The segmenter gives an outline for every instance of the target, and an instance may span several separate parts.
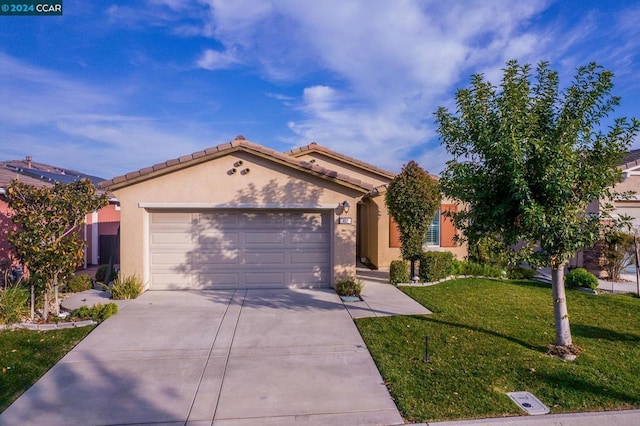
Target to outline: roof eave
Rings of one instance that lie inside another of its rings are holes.
[[[339,184],[365,194],[372,190],[373,186],[360,182],[354,182],[336,172],[324,169],[309,163],[292,161],[288,160],[285,155],[271,150],[262,151],[258,149],[254,149],[250,143],[233,141],[234,143],[225,144],[202,151],[173,160],[136,171],[99,183],[99,187],[106,190],[113,191],[133,185],[218,158],[235,152],[242,151],[268,160],[315,176],[325,180]]]

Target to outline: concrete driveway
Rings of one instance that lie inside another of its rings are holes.
[[[348,312],[332,290],[237,290],[233,291],[201,291],[147,292],[97,328],[0,416],[0,424],[94,425],[173,424],[201,425],[298,424],[312,425],[401,424],[402,420]]]

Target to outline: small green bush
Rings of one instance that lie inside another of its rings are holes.
[[[519,266],[515,267],[507,269],[507,278],[516,280],[521,279],[531,279],[536,275],[536,271],[532,270],[532,269]]]
[[[107,273],[109,266],[110,265],[105,264],[104,265],[100,265],[96,271],[95,278],[96,282],[103,282],[106,278]],[[117,275],[117,271],[112,266],[111,271],[111,280],[115,280]]]
[[[68,282],[65,289],[69,292],[79,292],[91,289],[93,286],[93,282],[91,276],[86,274],[81,274],[77,275],[74,275]]]
[[[598,285],[598,281],[597,277],[583,268],[577,268],[568,272],[565,277],[565,285],[571,287],[578,287],[589,288],[593,290],[597,289]]]
[[[83,306],[73,311],[71,316],[76,319],[81,320],[86,320],[90,319],[100,323],[118,312],[118,305],[112,302],[105,305],[99,303],[92,306],[91,307]]]
[[[12,324],[20,322],[29,312],[28,304],[29,296],[29,292],[26,290],[17,286],[11,286],[0,290],[0,323],[7,324]]]
[[[112,299],[121,300],[136,299],[144,290],[144,286],[141,280],[135,275],[123,277],[118,276],[111,287],[106,289],[110,294]]]
[[[419,273],[420,279],[424,282],[430,282],[439,280],[448,277],[450,274],[452,269],[454,258],[453,254],[449,252],[442,252],[431,251],[422,253],[420,258]]]
[[[353,277],[346,277],[348,278],[341,279],[337,281],[335,289],[337,294],[341,296],[354,296],[359,297],[362,289],[363,288],[363,284],[360,280]]]
[[[479,263],[464,261],[466,262],[458,261],[454,261],[452,269],[452,273],[456,275],[465,275],[485,277],[491,277],[498,278],[504,276],[504,272],[501,268],[487,264],[479,264]]]
[[[409,274],[408,266],[406,261],[402,260],[395,260],[390,263],[389,280],[390,284],[409,283],[411,280]]]

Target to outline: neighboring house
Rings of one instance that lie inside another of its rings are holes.
[[[614,209],[612,213],[614,217],[617,216],[627,216],[631,218],[631,230],[626,231],[640,235],[640,149],[629,151],[618,168],[622,171],[623,180],[615,186],[615,190],[620,193],[631,192],[636,193],[627,199],[621,198],[612,201]],[[583,267],[600,277],[607,277],[603,267],[604,263],[600,246],[596,246],[579,252],[575,258],[570,261],[570,267]],[[597,213],[600,207],[600,201],[591,203],[587,211]]]
[[[124,275],[137,274],[151,289],[314,287],[333,286],[337,277],[355,274],[356,256],[367,257],[376,267],[385,268],[400,255],[394,226],[384,204],[384,187],[394,178],[392,173],[322,147],[314,143],[285,153],[276,152],[238,136],[234,141],[139,170],[101,183],[101,187],[113,192],[121,204],[121,270]],[[448,220],[433,224],[432,241],[434,248],[454,251],[459,256],[464,255],[463,248],[450,246],[454,232]],[[451,209],[452,204],[444,204],[443,210]]]
[[[24,160],[0,161],[0,259],[13,259],[10,246],[7,241],[7,235],[13,225],[10,219],[11,213],[4,195],[7,187],[12,179],[17,179],[24,183],[36,186],[51,186],[54,182],[69,183],[85,178],[89,179],[95,184],[104,179],[72,170],[35,162],[28,155]],[[109,205],[96,212],[87,214],[86,224],[80,236],[86,241],[85,258],[85,266],[92,264],[94,265],[108,262],[111,256],[113,263],[118,263],[118,256],[119,246],[117,241],[120,217],[119,206],[116,200],[112,199]]]

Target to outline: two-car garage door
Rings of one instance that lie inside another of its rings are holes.
[[[181,289],[275,288],[298,287],[330,287],[330,225],[328,212],[315,211],[311,212],[292,210],[269,211],[259,210],[218,210],[214,211],[150,211],[150,290]]]

